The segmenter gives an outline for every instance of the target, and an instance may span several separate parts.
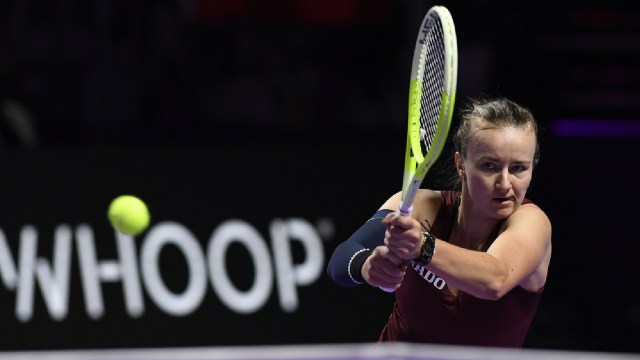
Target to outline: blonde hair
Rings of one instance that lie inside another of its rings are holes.
[[[499,98],[497,99],[490,99],[474,100],[462,111],[460,124],[454,133],[452,138],[454,151],[458,152],[464,157],[466,153],[467,144],[469,139],[475,131],[481,128],[482,122],[488,128],[499,128],[512,127],[521,128],[530,127],[534,132],[536,136],[536,147],[534,157],[534,165],[539,161],[538,128],[537,123],[532,113],[526,108],[512,101],[505,98]]]
[[[536,138],[536,145],[533,162],[534,166],[539,162],[540,155],[538,131],[538,126],[536,120],[530,110],[523,106],[515,102],[505,98],[500,98],[492,99],[487,98],[483,99],[474,99],[461,111],[460,124],[452,136],[454,152],[459,152],[463,158],[466,156],[467,145],[470,138],[476,131],[488,128],[504,128],[508,127],[523,128],[530,128],[534,131]],[[456,173],[456,177],[452,177],[453,188],[457,189],[461,189],[461,182],[460,178]]]

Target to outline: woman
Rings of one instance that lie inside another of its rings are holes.
[[[380,335],[380,341],[399,341],[481,346],[522,347],[545,285],[551,254],[551,224],[545,213],[525,196],[539,157],[537,127],[534,117],[527,109],[507,99],[473,101],[464,112],[459,127],[453,135],[454,157],[458,180],[457,191],[420,190],[414,202],[412,216],[403,217],[396,214],[401,198],[401,193],[394,194],[382,206],[379,211],[347,240],[336,248],[329,263],[328,273],[339,285],[350,286],[365,283],[377,287],[396,290],[396,302],[387,324]]]

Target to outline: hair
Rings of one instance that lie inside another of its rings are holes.
[[[533,161],[534,167],[538,163],[540,155],[539,145],[538,128],[537,122],[530,110],[523,106],[515,102],[505,98],[485,98],[481,99],[472,99],[461,112],[460,123],[452,137],[453,146],[454,152],[459,152],[463,158],[466,156],[467,146],[470,137],[479,130],[490,128],[504,128],[508,127],[523,128],[529,127],[534,131],[536,138],[536,147]],[[452,180],[455,189],[461,189],[461,180],[457,175]]]

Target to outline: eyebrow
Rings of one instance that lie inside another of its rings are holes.
[[[503,162],[498,158],[493,156],[487,155],[482,155],[478,157],[478,160],[497,162]],[[534,161],[531,160],[516,160],[511,162],[511,163],[516,164],[526,164],[524,165],[530,164]]]

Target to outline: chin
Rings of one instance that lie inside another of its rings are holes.
[[[501,209],[495,213],[496,218],[501,220],[504,219],[505,219],[512,215],[515,211],[508,211],[504,209]]]
[[[512,205],[511,206],[507,206],[501,207],[495,210],[494,214],[497,219],[505,219],[512,215],[516,211],[517,207],[518,206]]]

